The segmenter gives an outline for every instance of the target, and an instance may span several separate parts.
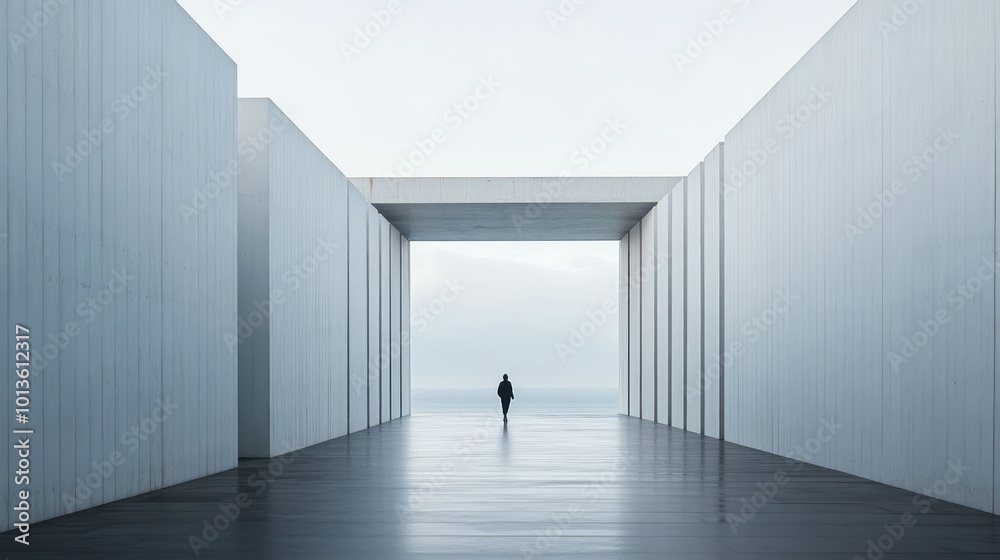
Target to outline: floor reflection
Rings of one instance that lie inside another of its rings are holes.
[[[501,558],[582,558],[779,559],[864,557],[891,524],[912,509],[911,493],[808,465],[774,491],[767,483],[789,465],[782,458],[653,423],[614,415],[512,415],[506,427],[498,414],[417,415],[303,450],[227,524],[199,554],[206,558],[484,559]],[[255,488],[246,481],[251,473],[269,466],[270,461],[243,461],[239,469],[32,526],[32,558],[191,558],[190,536],[202,531],[204,521],[226,513],[226,505],[237,493]],[[886,558],[996,558],[1000,553],[997,517],[941,502],[896,540]]]

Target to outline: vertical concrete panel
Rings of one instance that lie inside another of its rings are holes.
[[[722,282],[722,207],[723,145],[718,145],[706,158],[704,165],[704,307],[705,311],[703,319],[704,335],[704,434],[714,438],[721,438],[720,384],[722,380],[723,357],[721,292]]]
[[[685,244],[687,227],[686,220],[687,201],[686,196],[687,178],[674,187],[670,195],[671,221],[670,283],[671,299],[671,330],[670,334],[671,384],[671,425],[680,428],[686,428],[686,358],[687,336],[686,314],[688,303],[685,291],[686,279],[686,249]]]
[[[861,350],[856,377],[862,390],[861,408],[866,414],[852,434],[861,444],[857,452],[860,457],[858,472],[877,480],[882,465],[883,427],[881,408],[883,400],[886,347],[883,342],[885,309],[882,290],[873,288],[884,284],[884,242],[885,228],[883,223],[883,227],[874,227],[865,232],[865,237],[872,240],[854,249],[856,278],[855,293],[860,295],[861,320],[858,339]],[[871,63],[860,67],[863,71],[860,76],[864,93],[856,102],[863,118],[857,134],[861,139],[851,156],[860,162],[854,179],[850,202],[852,215],[847,220],[857,220],[857,208],[870,202],[871,191],[866,183],[886,185],[891,180],[885,173],[883,164],[884,152],[883,130],[884,124],[884,36],[865,34],[857,48],[863,52],[878,54],[869,58]],[[880,6],[867,6],[856,16],[870,21],[882,15]],[[804,288],[795,285],[796,280],[802,278],[802,273],[792,275],[789,291],[793,294],[804,293]],[[788,316],[795,317],[801,310],[796,306]]]
[[[934,202],[932,208],[934,224],[942,224],[933,247],[936,261],[948,263],[935,269],[931,291],[939,308],[951,302],[955,320],[945,326],[946,333],[933,337],[931,352],[933,360],[927,379],[933,379],[943,371],[948,372],[950,384],[947,409],[961,412],[949,417],[947,457],[933,462],[932,481],[940,479],[949,468],[948,462],[960,454],[972,470],[956,489],[954,500],[987,510],[993,508],[989,495],[993,488],[994,456],[989,449],[994,437],[983,429],[983,419],[994,415],[992,399],[987,398],[993,387],[994,353],[989,347],[996,344],[994,285],[996,265],[995,214],[995,133],[995,51],[981,48],[984,42],[994,45],[996,30],[993,25],[995,2],[969,2],[956,9],[930,3],[931,38],[935,41],[933,72],[933,120],[929,121],[926,134],[928,145],[922,155],[932,167]],[[951,291],[964,284],[969,294],[967,307],[961,311]],[[908,426],[908,437],[916,437],[921,427],[932,428],[926,424]],[[966,119],[944,116],[957,107]],[[935,454],[929,446],[922,450],[921,457]],[[963,61],[957,68],[951,60]],[[940,238],[949,239],[942,248]],[[951,355],[941,360],[943,351]],[[926,258],[923,252],[913,258]],[[921,396],[933,395],[927,390]]]
[[[2,327],[6,340],[16,340],[16,325],[10,324],[19,319],[12,316],[8,300],[10,283],[8,275],[19,273],[9,269],[10,251],[10,232],[8,210],[11,204],[9,146],[10,133],[7,114],[8,100],[8,68],[10,61],[7,43],[0,45],[0,60],[5,61],[0,66],[0,106],[5,107],[0,113],[0,180],[5,185],[0,197],[0,317],[6,317],[7,326]],[[4,489],[4,496],[14,496],[10,493],[13,477],[9,470],[10,461],[0,467],[0,488]],[[15,355],[18,349],[6,343],[0,350],[0,364],[16,364]],[[7,37],[9,4],[0,8],[0,33]],[[6,498],[0,505],[6,511],[0,512],[0,527],[7,527],[12,506]],[[13,383],[6,383],[4,387],[0,387],[0,402],[10,403],[15,395],[11,391]],[[4,420],[0,425],[6,435],[11,433],[10,420]],[[11,442],[9,436],[0,439],[8,449],[17,442]],[[17,366],[13,365],[14,369],[13,375],[16,380]]]
[[[94,402],[90,400],[90,330],[85,330],[78,335],[73,369],[76,375],[76,416],[74,422],[75,473],[86,473],[91,457],[91,418]],[[89,6],[79,5],[73,9],[73,51],[82,54],[71,67],[73,78],[73,130],[89,130],[89,73],[93,63],[89,53]],[[69,280],[86,280],[90,278],[89,245],[92,225],[89,221],[90,193],[89,161],[80,166],[79,172],[75,176],[75,194],[73,225],[77,234],[70,242],[73,251],[75,277]],[[69,294],[66,303],[85,300],[86,295],[85,282],[76,282]],[[148,474],[149,462],[149,446],[141,450],[146,453],[144,460]],[[142,491],[148,491],[150,485],[148,478],[141,487]],[[88,507],[93,500],[86,499],[83,504]],[[0,130],[7,129],[0,121]],[[151,322],[146,318],[147,329]],[[147,222],[149,209],[147,204]],[[147,114],[145,122],[149,122]]]
[[[884,218],[886,255],[883,295],[886,306],[884,341],[888,363],[899,352],[902,340],[913,335],[919,322],[932,315],[935,305],[928,280],[916,275],[934,275],[932,259],[914,259],[918,252],[929,251],[935,232],[927,228],[917,228],[916,220],[930,220],[934,200],[932,176],[921,173],[908,196],[893,206],[898,209]],[[885,178],[889,182],[899,180],[901,171],[908,159],[920,153],[929,139],[925,134],[928,123],[919,116],[933,107],[930,96],[925,93],[908,95],[907,90],[932,79],[931,66],[923,64],[906,65],[906,58],[915,57],[933,60],[929,21],[924,16],[897,30],[886,46],[885,65],[887,82],[886,97],[893,100],[900,99],[900,104],[883,102],[885,108],[891,108],[892,114],[885,116],[884,126],[891,131],[909,130],[906,138],[890,139],[883,160]],[[913,415],[926,404],[909,404],[909,399],[922,391],[930,373],[932,356],[928,353],[914,353],[905,370],[887,363],[883,373],[885,391],[883,404],[883,430],[902,437],[909,422],[922,422]],[[908,445],[896,438],[886,438],[881,453],[882,468],[878,475],[881,481],[889,482],[891,466],[906,462]],[[936,433],[929,431],[913,446],[918,449],[926,442],[931,446],[948,439],[948,421],[938,422]],[[943,393],[931,402],[931,413],[944,412],[950,383],[941,377],[934,387]],[[923,463],[905,471],[917,481],[926,482],[933,470],[931,465]],[[888,16],[890,6],[886,5],[883,13]]]
[[[381,355],[380,374],[381,393],[380,412],[381,423],[391,421],[391,365],[392,361],[391,338],[391,295],[390,276],[391,248],[391,229],[389,224],[384,218],[380,216],[380,242],[381,246],[380,261],[380,299],[381,303],[380,338]]]
[[[886,172],[892,180],[904,180],[909,188],[887,217],[886,251],[894,254],[885,283],[886,304],[898,312],[890,313],[886,340],[889,362],[885,372],[888,387],[884,428],[900,437],[884,441],[882,480],[897,485],[927,486],[946,472],[948,462],[959,449],[967,463],[975,463],[978,453],[968,448],[967,415],[980,415],[968,389],[976,384],[974,372],[985,365],[979,331],[982,300],[970,301],[963,308],[953,307],[947,292],[970,281],[983,257],[981,219],[965,204],[969,196],[991,201],[976,190],[965,170],[951,165],[972,165],[982,138],[975,126],[938,117],[938,107],[962,108],[974,114],[972,104],[956,99],[955,84],[935,84],[931,91],[913,91],[917,83],[932,83],[939,77],[935,64],[912,64],[914,54],[934,61],[940,47],[950,51],[962,45],[949,28],[952,17],[965,13],[970,36],[983,37],[983,28],[970,22],[965,4],[961,9],[940,11],[928,6],[886,45],[886,67],[891,76],[886,94],[886,127],[891,131],[907,130],[906,138],[889,137]],[[941,127],[953,128],[960,137],[957,151],[935,155],[935,141]],[[967,74],[961,86],[977,97],[982,94],[982,83]],[[941,331],[933,322],[937,308],[948,313],[950,326]],[[911,469],[900,473],[888,466],[915,463]],[[909,177],[904,176],[914,160],[921,163]],[[964,484],[954,490],[955,497],[968,491]],[[941,35],[951,38],[946,44],[935,42]],[[971,474],[962,482],[973,483],[977,476]],[[982,176],[974,166],[971,177]],[[934,414],[926,414],[928,401]],[[919,436],[919,442],[903,443]],[[906,352],[911,343],[917,350]],[[952,182],[964,185],[956,190]]]
[[[685,255],[686,265],[686,286],[685,299],[687,304],[686,327],[687,378],[685,384],[687,419],[686,429],[693,432],[700,433],[702,429],[703,407],[703,341],[704,325],[702,320],[703,314],[703,218],[704,164],[700,164],[687,178],[687,239]]]
[[[994,439],[994,484],[993,488],[994,502],[993,514],[1000,514],[1000,471],[997,467],[1000,463],[1000,415],[996,414],[1000,406],[1000,346],[994,342]],[[1000,10],[994,8],[994,36],[995,80],[1000,84]],[[994,141],[996,150],[995,161],[1000,162],[1000,98],[995,85],[994,94]],[[997,218],[994,231],[995,257],[1000,262],[1000,247],[996,247],[1000,239],[1000,197],[997,197],[995,211]],[[995,306],[994,313],[998,313],[997,306],[1000,301],[1000,287],[994,281],[994,300]],[[995,171],[994,182],[995,192],[1000,192],[1000,176]]]
[[[640,275],[641,270],[642,227],[641,222],[630,231],[629,238],[629,279],[628,283],[629,303],[629,415],[633,417],[641,417],[641,364],[642,352],[641,319],[642,307]]]
[[[390,398],[389,407],[392,421],[401,416],[401,399],[402,395],[401,376],[402,369],[401,310],[401,244],[402,238],[399,232],[394,227],[390,227],[390,262],[389,266],[390,296]]]
[[[741,284],[734,283],[732,279],[740,276],[742,251],[744,250],[744,241],[734,233],[743,230],[742,221],[746,200],[743,190],[745,179],[742,173],[736,166],[744,163],[740,157],[734,160],[731,156],[727,161],[727,165],[723,198],[725,232],[723,245],[727,248],[724,257],[724,267],[726,276],[723,287],[725,304],[724,312],[727,318],[724,337],[727,348],[734,347],[734,359],[724,379],[724,389],[727,396],[725,403],[725,429],[728,440],[744,438],[745,426],[733,422],[733,418],[742,413],[745,394],[743,387],[743,379],[738,375],[745,357],[740,335],[735,326],[742,315],[744,289]],[[727,154],[739,153],[744,146],[742,130],[738,127],[726,137]]]
[[[619,331],[618,341],[619,359],[618,378],[619,414],[624,415],[628,414],[628,325],[628,274],[629,270],[628,259],[628,235],[626,234],[618,243],[618,294],[619,310],[618,317]]]
[[[657,364],[656,279],[659,269],[656,239],[657,208],[653,208],[640,223],[641,239],[641,255],[639,276],[633,280],[639,284],[641,315],[640,313],[641,361],[641,417],[646,420],[655,421],[657,417],[657,385],[656,368]]]
[[[933,291],[936,278],[935,261],[941,257],[933,248],[939,230],[921,226],[917,223],[932,224],[935,199],[933,174],[922,173],[911,183],[912,189],[885,219],[886,242],[885,249],[892,257],[887,261],[883,296],[890,311],[887,319],[886,350],[891,356],[902,351],[902,340],[913,337],[921,322],[932,316],[937,305]],[[896,477],[888,465],[899,465],[923,454],[925,461],[908,468],[903,476],[924,483],[932,482],[936,465],[932,464],[930,449],[945,444],[952,422],[944,419],[932,427],[925,421],[942,412],[946,419],[951,380],[943,376],[933,379],[934,351],[925,347],[926,352],[914,352],[903,368],[889,363],[884,372],[886,390],[883,417],[885,431],[903,437],[914,437],[909,424],[922,429],[917,441],[903,443],[902,439],[887,438],[882,451],[882,471],[879,479],[888,483]],[[931,96],[925,91],[915,92],[910,88],[933,79],[931,65],[895,65],[903,54],[934,60],[931,27],[926,10],[924,16],[899,29],[886,46],[887,97],[902,102],[885,107],[892,112],[885,117],[885,126],[892,130],[908,130],[907,138],[894,138],[887,148],[884,170],[889,181],[900,180],[903,167],[909,159],[921,153],[931,138],[930,121],[921,117],[932,108]],[[922,398],[929,385],[941,392],[939,397]]]
[[[161,369],[159,382],[160,398],[180,407],[175,371],[179,366],[176,348],[180,345],[178,309],[180,267],[178,258],[179,222],[164,215],[160,220],[161,304],[163,308],[162,325]],[[180,126],[174,112],[178,106],[178,95],[182,81],[165,80],[161,87],[160,123],[161,127],[159,164],[162,174],[160,199],[165,207],[180,208],[183,201],[174,181],[180,174],[176,167],[173,151]],[[92,118],[102,123],[115,95],[113,84],[107,71],[115,56],[113,36],[109,34],[113,21],[112,2],[93,3],[92,24],[98,37],[96,47],[101,51],[102,75],[95,87]],[[109,312],[104,312],[96,320],[102,340],[95,353],[100,357],[96,365],[104,372],[101,381],[101,401],[105,416],[114,399],[113,379],[106,370],[111,367],[113,350],[110,334],[113,324]],[[96,210],[97,219],[102,223],[95,261],[101,268],[93,278],[94,285],[104,282],[107,271],[113,267],[110,247],[111,229],[108,225],[109,219],[113,220],[110,209],[110,193],[103,189]],[[179,52],[167,49],[170,34],[176,33],[175,19],[179,16],[164,3],[154,3],[159,9],[160,22],[159,29],[163,69],[175,67]],[[158,431],[157,449],[163,458],[167,458],[179,439],[181,431],[172,422],[165,422]],[[98,175],[103,179],[113,174],[114,146],[106,140],[95,154]],[[168,485],[177,475],[177,461],[162,460],[159,476]],[[102,447],[115,440],[114,427],[102,418]],[[104,498],[111,493],[110,484],[105,484]],[[193,214],[185,213],[189,220]],[[230,334],[236,329],[231,325]]]
[[[411,411],[411,326],[410,297],[411,293],[410,276],[410,242],[403,236],[401,242],[401,263],[400,267],[401,281],[401,400],[401,416],[409,416]]]
[[[269,165],[268,146],[260,143],[258,148],[239,152],[239,164],[237,208],[239,219],[237,240],[238,252],[238,289],[237,304],[242,322],[247,320],[243,315],[245,310],[253,311],[255,303],[268,300],[270,291],[269,256]],[[270,457],[270,321],[253,328],[248,327],[228,333],[227,344],[230,353],[238,350],[238,437],[240,457]],[[248,146],[265,131],[270,135],[279,133],[269,128],[269,102],[264,99],[239,101],[239,138],[241,145]]]
[[[381,218],[377,211],[374,207],[368,206],[368,254],[367,258],[368,272],[368,356],[367,373],[369,426],[375,426],[381,423],[381,328]]]
[[[274,306],[270,319],[271,331],[270,379],[271,385],[271,455],[279,454],[345,435],[348,430],[349,384],[348,367],[351,354],[348,341],[350,280],[349,275],[349,194],[352,189],[343,175],[276,106],[270,104],[271,126],[281,131],[270,140],[270,247],[269,270],[272,294],[281,290],[281,303]]]
[[[87,274],[83,281],[78,297],[90,296],[85,286],[96,286],[104,273],[101,258],[101,207],[102,179],[101,175],[102,147],[97,147],[89,158],[85,167],[88,178],[87,214],[84,222],[90,227],[85,238],[86,249],[82,257],[86,264]],[[87,373],[87,387],[84,398],[90,399],[90,415],[81,423],[89,433],[89,455],[93,458],[101,457],[103,446],[102,430],[95,427],[102,425],[103,407],[102,355],[101,322],[96,319],[86,331],[88,360],[79,371]],[[86,37],[87,67],[87,102],[84,107],[86,124],[82,129],[89,130],[99,127],[103,116],[101,90],[103,75],[101,49],[101,3],[93,2],[88,4],[86,12],[86,29],[81,33]],[[157,430],[150,442],[154,481],[162,480],[162,430]],[[162,385],[161,360],[154,361],[150,381],[155,390],[161,391]],[[150,170],[155,182],[161,180],[159,144],[154,143],[152,157],[154,168]],[[82,509],[100,503],[104,492],[99,489],[84,500],[75,497]],[[152,203],[151,211],[156,218],[156,238],[160,239],[159,196]],[[162,338],[163,316],[154,318],[160,336],[154,336],[154,358]],[[153,130],[161,130],[161,123],[154,117]],[[154,59],[162,58],[162,53],[154,46]],[[162,5],[152,4],[154,8],[162,13]],[[153,43],[161,43],[158,34],[153,37]],[[157,118],[161,111],[158,106],[154,113]]]
[[[39,329],[38,323],[28,323],[32,319],[28,314],[28,252],[27,159],[29,133],[27,127],[27,47],[6,50],[6,110],[7,127],[0,132],[6,149],[0,153],[5,171],[4,196],[7,200],[7,228],[3,246],[6,251],[8,276],[5,296],[9,321],[13,323],[20,323],[30,329]],[[6,4],[5,37],[17,32],[26,15],[24,0],[16,0]],[[13,418],[8,412],[0,422],[8,450],[16,443],[11,436]],[[14,483],[14,477],[8,474],[1,483],[7,496],[15,496],[18,488]],[[4,530],[11,528],[13,522],[9,516],[12,509],[8,503],[0,517]],[[9,401],[11,383],[8,387],[1,390]],[[6,363],[15,363],[17,353],[13,353]]]
[[[79,226],[75,221],[75,194],[79,178],[74,174],[59,180],[57,190],[59,202],[50,215],[56,220],[51,229],[46,228],[46,235],[54,236],[54,261],[56,278],[54,294],[58,299],[54,303],[60,331],[70,321],[74,320],[76,268],[73,236],[66,234],[67,230],[76,231]],[[71,344],[62,349],[60,364],[62,379],[58,380],[58,393],[49,410],[67,419],[57,437],[59,463],[54,488],[60,491],[73,486],[75,470],[75,430],[73,425],[80,403],[76,403],[77,365],[77,344]],[[73,51],[75,43],[74,6],[67,6],[62,16],[52,24],[59,36],[56,57],[57,94],[56,137],[52,139],[60,145],[72,145],[75,128],[75,88]],[[131,494],[139,491],[135,474],[139,461],[133,461],[128,465],[133,483]],[[44,495],[46,504],[55,501],[54,507],[60,507],[58,493]],[[129,411],[135,416],[137,399],[133,397]],[[135,383],[134,370],[130,370],[130,380]],[[46,200],[46,206],[55,201]]]
[[[349,262],[348,266],[350,295],[349,302],[349,410],[350,414],[349,431],[353,433],[368,428],[368,361],[369,357],[368,336],[368,264],[367,260],[368,244],[368,205],[361,193],[349,186]]]
[[[61,157],[59,126],[59,87],[51,87],[58,84],[58,46],[59,28],[58,19],[42,29],[35,42],[38,46],[40,101],[35,119],[41,133],[35,155],[38,159],[40,180],[28,182],[40,192],[37,201],[39,210],[36,229],[38,253],[37,258],[39,308],[41,312],[41,325],[45,332],[62,332],[59,313],[59,225],[60,183],[73,178],[65,176],[62,182],[49,171],[48,162],[55,161]],[[51,435],[41,440],[41,476],[38,485],[41,489],[40,500],[43,511],[55,511],[61,481],[59,423],[60,378],[72,379],[68,361],[69,353],[64,351],[67,363],[62,358],[49,362],[40,384],[41,393],[37,396],[38,414],[43,429]],[[128,379],[124,370],[125,336],[124,327],[116,331],[118,356],[118,380],[123,388]],[[128,409],[128,393],[120,388],[117,393],[119,400],[115,408],[117,428],[124,428]],[[118,237],[117,265],[125,266],[123,255],[127,232],[123,226]],[[124,211],[125,189],[116,189],[116,211],[127,224],[127,216]],[[118,471],[116,490],[123,497],[127,478],[127,467]],[[120,305],[119,323],[122,327],[127,318],[124,314],[124,305]],[[123,144],[118,162],[123,169],[126,156]],[[124,78],[125,69],[115,75]]]
[[[217,208],[223,227],[219,230],[218,249],[219,253],[220,281],[217,288],[220,305],[217,328],[222,335],[215,338],[221,373],[218,378],[221,405],[218,426],[220,444],[216,456],[216,470],[230,468],[238,454],[238,357],[229,346],[224,335],[237,325],[238,309],[238,283],[237,170],[233,165],[238,165],[238,105],[231,102],[228,96],[219,96],[216,101],[220,108],[221,122],[219,149],[224,163],[223,171],[225,187],[219,197]],[[159,35],[158,28],[160,20],[155,9],[152,18],[154,43]],[[235,85],[237,81],[237,70],[234,64],[227,72],[227,79]],[[154,344],[154,372],[163,349]],[[154,179],[155,188],[152,200],[157,200],[163,183]],[[162,267],[160,248],[153,245],[158,266]],[[162,124],[162,111],[154,111],[156,121]],[[164,313],[162,293],[159,298],[160,312]],[[154,160],[154,168],[159,167],[160,157]],[[156,475],[156,463],[154,459],[154,478]],[[159,451],[154,446],[154,456]],[[158,389],[154,383],[154,392]],[[156,397],[163,397],[161,392]]]
[[[656,363],[656,388],[657,422],[670,425],[672,415],[671,366],[671,340],[672,335],[671,314],[671,249],[670,220],[671,214],[670,197],[668,196],[659,202],[656,208],[656,226],[655,226],[657,270],[655,277],[655,291],[656,297],[655,314],[656,330],[655,341]]]

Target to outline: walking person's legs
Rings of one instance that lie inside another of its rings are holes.
[[[502,399],[503,419],[503,420],[506,424],[507,421],[507,416],[510,404],[510,399]]]

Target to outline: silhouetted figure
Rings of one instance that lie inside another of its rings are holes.
[[[504,373],[503,380],[499,385],[497,393],[501,400],[503,413],[503,422],[507,424],[507,416],[511,400],[514,400],[512,385],[508,379],[508,375]]]

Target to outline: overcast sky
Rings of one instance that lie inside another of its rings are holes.
[[[344,173],[351,177],[392,176],[554,176],[563,171],[590,176],[685,176],[857,0],[178,0],[237,63],[241,97],[271,97]],[[465,291],[439,314],[415,324],[412,379],[415,387],[491,385],[504,370],[528,386],[617,386],[617,319],[601,329],[575,354],[560,356],[556,347],[570,341],[570,331],[617,294],[617,249],[614,243],[582,244],[413,244],[413,310],[437,308],[446,281],[459,280]],[[617,119],[627,127],[620,139],[585,169],[571,162],[572,153],[604,129],[606,119]],[[408,170],[400,163],[439,127],[447,133],[424,163]],[[474,109],[454,110],[461,102]]]

